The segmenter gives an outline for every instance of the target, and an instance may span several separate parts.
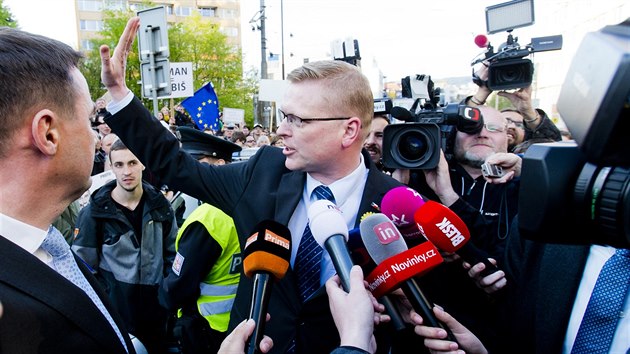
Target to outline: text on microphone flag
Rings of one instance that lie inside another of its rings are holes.
[[[430,242],[425,242],[421,244],[382,261],[366,278],[369,289],[376,298],[391,292],[403,282],[413,277],[422,275],[443,262],[443,259],[436,247]]]

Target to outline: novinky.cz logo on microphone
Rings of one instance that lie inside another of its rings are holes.
[[[392,222],[388,221],[385,221],[374,226],[373,229],[374,233],[376,234],[381,244],[388,244],[395,241],[399,240],[399,232],[395,228]]]
[[[465,238],[455,225],[450,222],[445,216],[442,222],[435,224],[444,234],[444,235],[448,237],[451,242],[453,246],[458,246],[461,242],[465,240]]]

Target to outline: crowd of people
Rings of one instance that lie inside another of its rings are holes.
[[[0,252],[0,351],[10,353],[244,353],[257,324],[249,318],[255,280],[243,273],[243,254],[258,223],[270,219],[287,226],[291,234],[289,265],[285,275],[276,281],[264,307],[267,313],[264,335],[256,350],[263,353],[626,353],[630,348],[629,287],[630,251],[605,245],[559,245],[528,241],[519,234],[519,190],[523,153],[534,143],[562,140],[561,133],[543,110],[533,107],[531,87],[497,94],[509,100],[514,107],[500,111],[484,104],[492,92],[484,83],[488,73],[484,66],[475,75],[479,90],[462,102],[480,111],[484,124],[477,132],[455,132],[452,159],[441,153],[437,168],[399,170],[383,166],[383,134],[392,121],[388,113],[374,113],[374,98],[368,80],[358,67],[339,60],[314,61],[291,71],[281,111],[282,121],[274,133],[259,125],[222,124],[219,131],[197,129],[180,104],[172,118],[167,107],[154,116],[128,88],[125,75],[127,56],[139,29],[139,18],[130,18],[115,50],[101,46],[102,78],[109,99],[91,99],[85,79],[78,68],[82,55],[59,41],[13,29],[0,27],[0,79],[14,84],[1,87],[0,110],[5,113],[0,138]],[[365,280],[370,269],[352,266],[347,287],[339,276],[335,256],[314,241],[308,214],[310,206],[324,197],[336,205],[348,230],[357,229],[366,215],[377,213],[385,193],[403,185],[413,189],[426,201],[435,201],[451,209],[470,230],[470,242],[498,269],[487,274],[485,263],[472,263],[455,253],[441,252],[443,263],[416,279],[440,326],[431,325],[399,288],[388,295],[389,308],[373,296]],[[605,311],[592,305],[602,281],[597,278],[613,264],[626,272],[617,301],[608,282]],[[90,177],[110,170],[113,178],[91,194],[88,203],[78,211],[77,200],[90,186]],[[502,167],[503,176],[486,177],[481,168],[485,162]],[[245,162],[233,163],[236,154],[247,148],[258,148]],[[392,318],[402,317],[404,329],[394,328]],[[590,331],[611,325],[604,335]],[[608,310],[593,324],[589,317]]]

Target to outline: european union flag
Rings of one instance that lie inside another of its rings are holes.
[[[210,82],[195,92],[193,96],[188,98],[181,102],[181,104],[187,111],[199,129],[202,130],[206,128],[210,128],[216,131],[218,129],[219,107],[218,109],[219,102],[212,83]]]

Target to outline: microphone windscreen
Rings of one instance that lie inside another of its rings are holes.
[[[392,107],[392,108],[390,113],[392,117],[401,120],[408,122],[413,122],[414,118],[412,114],[409,110],[402,107],[396,106]]]
[[[325,242],[330,236],[337,235],[343,235],[347,243],[349,234],[346,223],[341,211],[337,207],[335,204],[328,200],[318,200],[311,204],[307,211],[309,227],[314,238],[319,245],[323,248]]]
[[[488,37],[482,34],[480,34],[476,36],[475,35],[474,42],[478,47],[483,48],[487,47],[488,41]]]
[[[415,212],[426,202],[419,193],[413,189],[405,186],[401,186],[392,189],[387,192],[382,199],[380,208],[382,213],[390,219],[399,229],[405,238],[417,238],[422,236],[417,230],[417,226],[414,219]],[[413,230],[410,232],[406,232],[402,230]]]
[[[388,217],[382,214],[372,214],[363,220],[360,224],[360,231],[363,242],[368,253],[375,263],[379,264],[384,260],[407,250],[408,248],[400,233],[396,227]]]
[[[414,220],[423,231],[424,235],[439,249],[448,252],[455,252],[470,240],[470,233],[464,222],[451,210],[447,207],[435,201],[427,201],[421,208],[417,210],[414,216]]]
[[[273,220],[264,220],[257,225],[253,234],[247,239],[243,253],[244,258],[243,263],[244,272],[248,277],[252,277],[256,272],[268,272],[277,280],[283,278],[289,268],[291,253],[291,235],[289,229],[285,226]]]

